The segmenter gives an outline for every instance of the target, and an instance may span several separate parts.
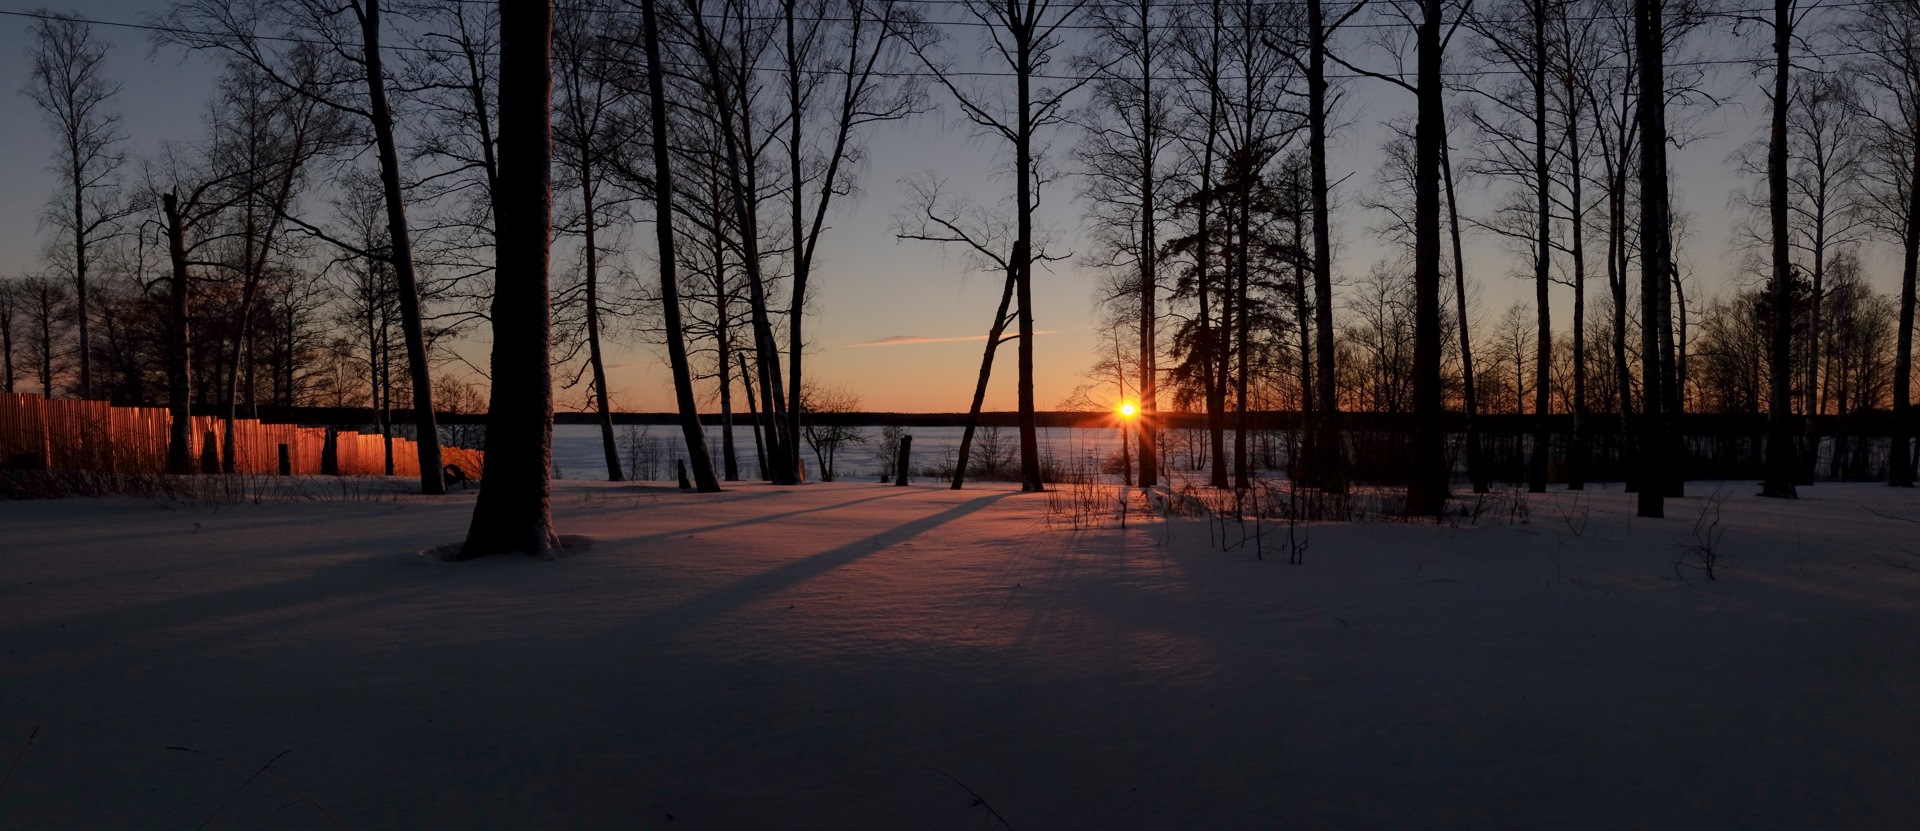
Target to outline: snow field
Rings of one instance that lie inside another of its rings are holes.
[[[1130,519],[1129,527],[1073,532],[1047,522],[1044,499],[996,483],[955,493],[933,484],[901,489],[864,482],[782,488],[747,483],[713,497],[642,485],[564,481],[554,495],[559,530],[593,540],[583,554],[547,564],[518,556],[442,565],[417,554],[462,536],[473,498],[189,505],[125,499],[0,503],[0,766],[2,828],[239,828],[989,828],[1066,828],[1920,828],[1920,571],[1920,548],[1917,494],[1868,485],[1817,485],[1799,502],[1760,501],[1749,483],[1727,483],[1719,580],[1672,567],[1713,484],[1695,482],[1662,522],[1631,519],[1631,497],[1616,490],[1533,497],[1526,525],[1315,524],[1303,567],[1210,548],[1203,522]]]

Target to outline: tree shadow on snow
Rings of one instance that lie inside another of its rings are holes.
[[[890,493],[826,505],[776,513],[761,514],[737,520],[622,539],[622,542],[644,543],[664,541],[693,535],[717,532],[804,515],[839,510],[864,503],[910,495],[914,491],[901,490]]]
[[[911,539],[982,510],[1016,493],[1008,492],[976,498],[931,515],[906,522],[875,535],[749,576],[679,605],[664,609],[648,617],[657,622],[672,622],[676,633],[690,629],[780,591],[854,562],[862,558]],[[859,500],[830,507],[841,507],[889,497],[882,496]],[[807,513],[831,509],[817,508],[792,513]]]

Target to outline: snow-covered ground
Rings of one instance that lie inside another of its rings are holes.
[[[503,556],[455,566],[417,554],[462,536],[473,497],[189,506],[121,498],[0,504],[0,828],[309,828],[984,828],[1079,828],[1920,828],[1920,575],[1916,524],[1918,495],[1869,485],[1818,485],[1799,502],[1759,501],[1746,483],[1727,485],[1719,581],[1671,567],[1706,499],[1674,500],[1668,521],[1630,520],[1630,497],[1614,491],[1531,499],[1529,523],[1448,527],[1383,523],[1314,525],[1304,566],[1209,547],[1205,522],[1130,519],[1129,528],[1073,531],[1047,521],[1046,500],[996,485],[966,491],[853,483],[783,489],[750,483],[711,497],[636,485],[562,483],[554,504],[561,531],[591,538],[583,554],[552,563]]]

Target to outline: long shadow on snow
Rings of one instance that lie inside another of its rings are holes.
[[[794,561],[765,572],[747,577],[679,605],[667,608],[648,616],[651,621],[675,621],[680,632],[689,629],[779,591],[853,562],[885,548],[914,538],[941,526],[982,510],[1014,493],[1008,492],[973,499],[936,514],[907,522],[865,539]],[[833,507],[840,507],[888,497],[873,497]],[[796,514],[828,509],[821,508],[792,512]]]
[[[257,636],[276,628],[415,599],[430,591],[444,599],[446,591],[473,588],[498,589],[485,573],[499,567],[511,567],[512,555],[456,566],[429,563],[418,557],[379,554],[347,557],[303,551],[291,556],[323,559],[322,564],[285,579],[235,586],[212,591],[171,590],[163,598],[128,597],[124,603],[62,616],[42,617],[0,627],[0,647],[17,647],[29,655],[39,654],[37,628],[51,626],[98,639],[117,637],[122,632],[166,633],[167,637],[208,646],[227,636],[212,634],[184,636],[177,631],[222,620],[249,618],[244,635]],[[732,606],[843,564],[874,549],[870,540],[817,555],[709,594],[707,599],[738,595]],[[849,507],[871,501],[907,495],[912,491],[897,491],[883,495],[680,531],[637,538],[642,541],[664,539]],[[932,516],[909,522],[879,535],[904,540],[981,509],[1011,493],[973,500]],[[706,598],[660,613],[664,618],[690,606],[704,608]],[[538,584],[548,586],[568,578],[558,571]],[[763,591],[746,585],[755,581],[770,581]],[[700,613],[709,616],[732,607],[723,605]]]
[[[682,537],[731,529],[809,514],[832,511],[874,501],[909,495],[913,491],[894,491],[886,494],[827,505],[784,512],[760,515],[744,519],[629,538],[620,538],[619,542],[656,542]]]

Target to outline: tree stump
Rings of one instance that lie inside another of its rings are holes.
[[[280,476],[288,476],[292,475],[292,465],[290,445],[285,443],[278,444],[278,472]]]
[[[901,437],[896,464],[896,473],[895,486],[903,487],[908,485],[909,467],[911,452],[912,435],[908,434]]]

